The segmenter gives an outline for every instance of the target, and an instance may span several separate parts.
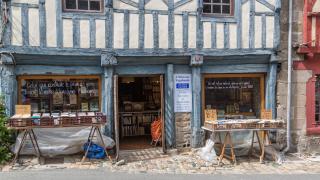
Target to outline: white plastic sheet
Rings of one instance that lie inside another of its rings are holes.
[[[70,128],[39,128],[34,129],[35,135],[36,135],[40,150],[42,155],[51,157],[59,155],[64,155],[75,154],[83,151],[83,145],[87,142],[90,131],[90,127],[74,127]],[[28,136],[24,144],[20,154],[27,155],[34,155],[35,153],[31,142]],[[103,135],[103,139],[105,144],[107,148],[111,148],[116,144],[112,139],[108,137]],[[20,133],[17,138],[16,143],[13,148],[13,152],[17,152],[20,143],[24,134]],[[100,145],[102,144],[96,139],[94,142]]]

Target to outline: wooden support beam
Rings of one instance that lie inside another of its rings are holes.
[[[90,21],[90,48],[96,48],[96,23],[95,19],[91,18],[90,17],[89,23]]]
[[[225,49],[229,49],[230,47],[230,39],[229,34],[230,32],[229,23],[224,23],[224,47]]]
[[[113,13],[114,13],[112,8],[108,8],[107,10],[106,8],[106,16],[107,18],[105,23],[106,27],[105,34],[106,32],[106,41],[105,45],[106,43],[106,48],[108,49],[112,49],[113,47],[114,38],[113,37],[113,30],[114,22]]]
[[[153,13],[153,37],[154,43],[153,41],[153,46],[155,50],[159,49],[159,22],[158,13],[159,12],[155,11]]]
[[[193,66],[192,69],[192,102],[193,102],[192,106],[192,111],[191,128],[192,134],[191,143],[191,147],[195,148],[200,147],[202,143],[201,140],[202,139],[201,136],[202,136],[201,131],[201,123],[202,125],[201,118],[201,71],[201,67],[199,66]]]
[[[73,48],[80,48],[80,22],[79,22],[80,20],[76,18],[74,18],[72,19],[73,29]]]
[[[21,19],[22,23],[21,21],[22,27],[22,38],[23,46],[29,46],[29,10],[28,6],[24,5],[23,5],[21,9]]]
[[[264,15],[263,14],[261,18],[262,24],[262,29],[261,34],[262,32],[261,36],[262,40],[261,38],[262,45],[262,48],[266,48],[266,32],[267,34],[266,29],[266,16]]]
[[[249,17],[250,21],[249,34],[249,48],[255,48],[255,0],[250,0],[250,19]]]
[[[175,144],[175,126],[174,107],[174,68],[173,64],[168,64],[167,67],[165,81],[165,107],[165,128],[166,146],[169,147],[173,147]]]
[[[128,11],[125,11],[124,16],[124,23],[123,21],[124,25],[123,24],[124,28],[124,37],[123,35],[124,48],[127,49],[129,48],[129,41],[130,33],[129,35],[130,20],[130,16]]]
[[[188,48],[188,40],[189,28],[188,30],[189,26],[189,17],[188,12],[184,12],[183,15],[183,48],[186,49]]]
[[[112,66],[102,68],[104,69],[103,80],[102,79],[103,84],[102,91],[102,100],[103,98],[102,105],[102,109],[105,114],[106,112],[107,119],[107,123],[105,127],[105,134],[110,137],[113,137],[114,118],[113,111],[113,83],[114,67]]]
[[[216,22],[211,22],[211,48],[214,49],[216,48],[216,35],[217,37],[216,30]]]
[[[47,30],[46,23],[47,23],[46,20],[46,15],[45,4],[45,0],[40,0],[39,3],[39,26],[40,30],[39,28],[40,36],[40,47],[46,47],[47,45],[47,41],[46,28]]]
[[[61,2],[63,1],[56,1],[56,30],[57,36],[56,34],[57,42],[57,46],[58,48],[62,48],[63,46],[63,28],[61,12],[62,10],[62,6]]]

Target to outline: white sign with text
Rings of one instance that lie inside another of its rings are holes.
[[[174,111],[177,112],[191,112],[192,110],[192,98],[191,79],[191,74],[175,74],[174,79],[174,86],[175,84],[174,91]]]

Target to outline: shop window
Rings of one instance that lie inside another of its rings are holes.
[[[79,112],[96,111],[100,111],[100,81],[99,77],[67,77],[63,76],[59,77],[33,77],[19,77],[19,104],[31,105],[31,110],[38,113],[43,112]]]
[[[203,14],[205,15],[222,16],[233,16],[234,1],[232,0],[203,0]]]
[[[102,12],[103,8],[103,0],[63,0],[63,10],[66,12]]]
[[[204,109],[213,109],[217,110],[218,119],[233,119],[256,118],[260,118],[260,113],[264,106],[264,76],[255,74],[251,75],[235,75],[231,77],[230,75],[221,75],[217,76],[213,75],[205,76],[204,81]]]
[[[315,121],[313,125],[316,127],[320,127],[320,76],[317,76],[316,80],[315,89]]]

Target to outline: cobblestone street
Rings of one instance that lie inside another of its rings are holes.
[[[24,157],[20,158],[19,163],[12,166],[8,165],[2,167],[1,171],[5,172],[10,171],[32,171],[59,169],[101,169],[105,168],[113,172],[139,173],[168,174],[320,174],[320,157],[299,157],[295,154],[291,154],[286,157],[286,161],[280,165],[271,161],[267,161],[262,165],[257,158],[239,157],[236,165],[232,164],[224,158],[222,167],[217,165],[218,164],[205,162],[197,155],[196,150],[192,150],[178,153],[176,151],[172,151],[165,155],[162,154],[161,149],[146,149],[148,150],[132,151],[122,151],[120,155],[120,160],[126,159],[124,164],[113,164],[109,161],[105,160],[92,160],[81,164],[81,155],[66,156],[64,157],[47,160],[42,165],[38,164],[38,160],[36,158]]]

